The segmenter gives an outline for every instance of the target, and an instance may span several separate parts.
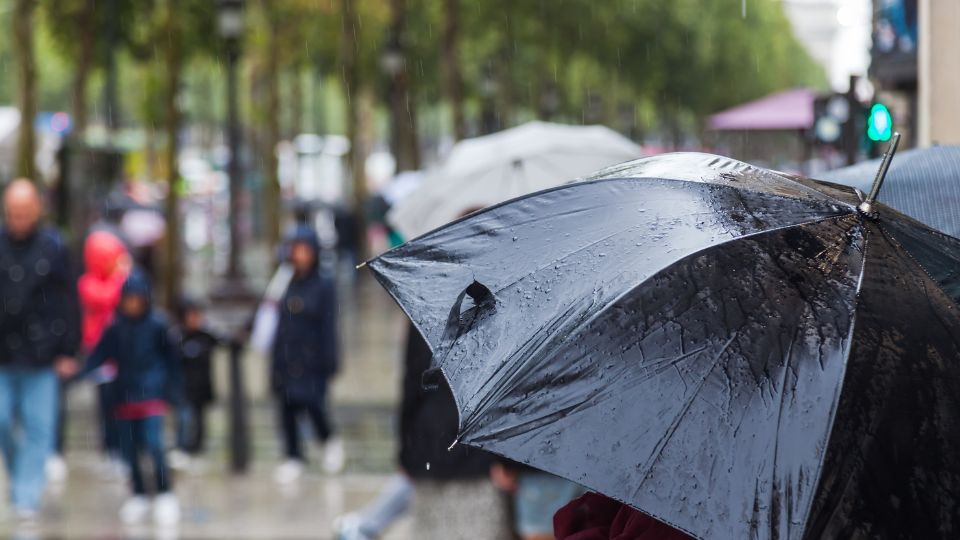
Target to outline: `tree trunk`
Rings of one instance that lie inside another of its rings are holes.
[[[165,63],[166,74],[164,102],[165,111],[164,122],[167,144],[165,159],[167,190],[165,206],[166,231],[164,256],[165,266],[163,276],[165,295],[165,306],[174,311],[179,300],[181,291],[181,253],[178,181],[179,177],[177,163],[177,137],[180,119],[177,103],[177,96],[180,82],[182,63],[182,52],[180,48],[177,19],[178,15],[178,0],[167,0]]]
[[[17,79],[17,106],[22,116],[18,130],[17,153],[15,175],[36,180],[35,137],[33,122],[37,112],[36,95],[36,74],[33,41],[33,15],[35,7],[35,0],[15,0],[13,19],[13,48]]]
[[[268,243],[271,250],[279,244],[281,231],[280,198],[280,187],[278,175],[278,161],[276,149],[280,139],[280,105],[278,36],[281,30],[275,7],[265,1],[264,6],[266,12],[268,28],[267,49],[267,63],[265,72],[267,116],[267,121],[263,152],[263,161],[265,165],[264,216]]]
[[[78,51],[73,80],[72,97],[73,118],[72,131],[76,140],[82,142],[87,125],[87,84],[93,59],[96,31],[93,23],[95,14],[96,0],[83,0],[83,8],[79,15],[77,23],[81,33],[79,42],[77,43]]]
[[[391,32],[399,53],[403,61],[391,79],[390,102],[394,152],[397,164],[397,172],[420,169],[420,158],[419,143],[416,122],[416,108],[411,89],[410,72],[408,68],[407,53],[404,41],[406,7],[405,0],[391,0]]]
[[[290,114],[291,112],[290,125],[290,137],[295,137],[303,132],[304,128],[303,115],[304,117],[303,96],[303,84],[302,71],[299,65],[295,65],[291,69]]]
[[[352,211],[356,224],[354,240],[359,258],[364,259],[368,256],[367,235],[366,204],[367,193],[364,167],[365,157],[361,137],[360,114],[360,80],[358,56],[359,42],[359,19],[356,9],[355,0],[341,0],[342,30],[341,35],[342,43],[340,48],[341,80],[347,104],[346,118],[347,134],[350,144],[348,158],[352,187]]]
[[[446,0],[444,43],[444,62],[445,66],[447,98],[451,106],[453,135],[455,140],[460,140],[466,137],[466,128],[464,110],[464,101],[463,78],[459,55],[460,28],[459,19],[459,0]]]

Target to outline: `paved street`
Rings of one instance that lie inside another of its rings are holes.
[[[96,430],[91,387],[78,387],[70,396],[71,420],[68,459],[72,471],[67,483],[50,490],[39,523],[20,527],[8,520],[0,524],[0,538],[35,539],[58,538],[111,539],[138,538],[331,538],[331,523],[337,515],[357,509],[373,499],[394,468],[395,445],[394,403],[397,398],[399,363],[397,344],[404,328],[402,314],[373,282],[363,282],[355,298],[346,288],[342,296],[343,369],[333,388],[335,422],[346,443],[347,461],[345,473],[333,477],[324,475],[317,464],[319,453],[314,447],[310,469],[297,487],[284,488],[274,483],[270,475],[279,455],[272,408],[267,395],[265,359],[249,353],[245,360],[247,384],[251,400],[250,418],[253,448],[253,463],[250,474],[239,478],[228,475],[227,418],[223,403],[226,396],[227,362],[219,361],[217,368],[218,404],[211,412],[208,456],[188,472],[178,474],[175,486],[184,508],[181,526],[171,530],[157,530],[151,526],[123,527],[116,514],[127,493],[123,478],[104,476],[102,461],[96,453]],[[385,538],[396,540],[410,538],[408,523],[402,522]]]

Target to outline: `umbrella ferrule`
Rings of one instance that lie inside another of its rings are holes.
[[[876,219],[877,215],[872,206],[878,195],[883,183],[890,165],[891,160],[897,149],[901,136],[898,132],[894,133],[890,144],[884,154],[869,194],[865,200],[857,207],[859,212],[864,216]]]

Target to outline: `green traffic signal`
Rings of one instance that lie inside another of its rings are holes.
[[[892,137],[893,119],[888,107],[881,103],[876,103],[871,107],[867,121],[867,137],[872,141],[882,142],[887,141]]]

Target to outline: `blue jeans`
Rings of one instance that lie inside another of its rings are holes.
[[[118,424],[122,453],[129,469],[131,487],[135,495],[145,495],[147,491],[141,470],[139,457],[141,452],[145,451],[150,455],[154,468],[154,487],[157,493],[167,493],[171,488],[171,478],[166,462],[163,434],[164,416],[153,416],[136,420],[119,420]]]
[[[0,371],[0,447],[8,473],[11,501],[14,507],[30,510],[38,510],[45,485],[45,462],[53,450],[56,441],[59,391],[59,381],[53,369],[1,366]]]
[[[518,487],[514,497],[515,530],[522,536],[545,535],[553,535],[553,519],[554,513],[573,499],[583,494],[585,490],[577,484],[565,479],[544,472],[534,471],[522,471],[518,479]]]
[[[395,522],[408,511],[413,495],[413,484],[405,474],[395,473],[383,488],[375,501],[361,512],[361,522],[359,526],[361,532],[369,536],[378,537],[386,531],[389,526]]]

